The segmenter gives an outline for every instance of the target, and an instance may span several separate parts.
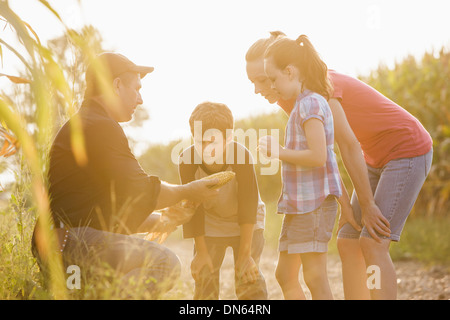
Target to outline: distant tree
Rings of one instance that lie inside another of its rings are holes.
[[[163,180],[175,184],[179,184],[180,180],[178,174],[178,168],[176,162],[172,162],[172,156],[176,159],[180,153],[173,155],[174,149],[177,145],[181,143],[179,139],[166,144],[156,144],[149,146],[147,150],[139,157],[139,162],[144,170],[149,174],[158,176]],[[187,144],[190,142],[186,142],[186,146]]]

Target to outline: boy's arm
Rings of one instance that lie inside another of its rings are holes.
[[[237,276],[243,283],[257,281],[259,274],[259,270],[255,262],[251,256],[251,251],[253,236],[254,228],[254,224],[240,224],[240,237],[239,252],[235,267]]]
[[[254,224],[241,224],[240,227],[240,237],[239,252],[237,260],[242,260],[247,258],[251,256],[251,251],[252,243],[254,228]]]
[[[202,236],[197,236],[194,238],[195,244],[195,255],[191,263],[191,273],[194,280],[198,279],[198,275],[204,267],[207,267],[212,274],[214,269],[211,258],[207,249],[205,238],[202,234]]]
[[[232,169],[236,175],[236,180],[238,187],[237,202],[238,200],[238,221],[239,225],[246,224],[256,224],[257,208],[258,210],[259,193],[256,175],[251,154],[247,149],[244,149],[245,154],[244,163],[242,163],[242,159],[238,159],[238,155],[242,154],[242,150],[238,150],[238,148],[246,148],[236,143],[234,153],[235,159]]]
[[[191,220],[183,225],[183,238],[193,238],[204,234],[204,215],[203,206],[199,205],[196,210],[196,211]],[[192,158],[193,147],[191,147],[183,152],[183,153],[180,157],[180,161],[178,166],[180,179],[183,185],[195,180],[195,173],[197,169],[197,165],[191,160],[190,163],[186,163],[182,162],[184,152],[191,152]]]
[[[251,252],[254,229],[256,223],[259,198],[259,193],[257,181],[252,159],[251,155],[245,148],[245,163],[239,164],[235,158],[233,169],[236,174],[236,179],[238,186],[238,220],[240,227],[240,237],[239,252],[235,267],[238,277],[244,282],[249,282],[256,280],[259,274],[256,264],[251,256]],[[240,153],[236,150],[239,145],[235,144],[235,155]]]

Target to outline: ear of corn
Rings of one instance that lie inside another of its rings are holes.
[[[208,176],[201,179],[202,180],[209,180],[216,179],[216,177],[219,181],[218,183],[212,186],[209,187],[212,189],[217,189],[221,187],[233,179],[234,176],[235,178],[235,172],[231,171],[223,171]]]

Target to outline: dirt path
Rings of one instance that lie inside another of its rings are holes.
[[[395,263],[398,279],[398,299],[403,300],[427,300],[450,299],[450,272],[443,267],[438,266],[427,268],[420,263],[415,261],[400,261]],[[173,250],[180,258],[182,265],[182,272],[181,279],[170,293],[167,299],[184,299],[188,300],[192,299],[194,282],[191,276],[189,267],[192,259],[193,243],[189,240],[169,240],[163,244]],[[265,277],[270,300],[279,300],[284,298],[279,286],[274,276],[278,254],[276,250],[269,247],[265,247],[260,264],[261,270]],[[229,279],[234,279],[234,268],[231,248],[229,248],[226,255],[221,271],[221,285],[220,298],[232,300],[236,299],[234,292],[234,281]],[[344,297],[342,286],[341,263],[338,255],[329,255],[328,269],[331,288],[335,299],[343,301]],[[310,299],[310,295],[307,288],[301,278],[303,287],[308,299]]]

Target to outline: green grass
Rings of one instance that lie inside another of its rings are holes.
[[[34,219],[30,216],[24,216],[19,219],[17,215],[8,210],[4,211],[0,211],[0,300],[13,299],[46,299],[50,298],[45,289],[43,288],[39,270],[34,258],[31,253],[31,238],[34,225]],[[23,230],[20,226],[19,220],[24,225]]]
[[[407,221],[402,233],[400,241],[391,245],[391,255],[394,260],[407,259],[413,259],[418,260],[428,265],[438,264],[450,267],[450,217],[444,217],[437,218],[427,217],[418,217],[412,216]]]
[[[0,300],[15,299],[52,299],[44,288],[39,270],[30,250],[31,237],[34,225],[35,218],[32,211],[25,212],[20,216],[11,209],[0,210]],[[450,218],[429,218],[418,216],[413,216],[408,219],[402,234],[401,242],[391,244],[391,255],[394,261],[406,259],[421,261],[427,265],[442,265],[450,267]],[[266,246],[276,248],[278,244],[278,239],[283,216],[276,214],[276,202],[267,204],[266,227],[265,232]],[[336,240],[335,231],[329,245],[329,254],[337,254]],[[171,237],[181,239],[181,233],[178,229]],[[102,298],[112,297],[108,293]],[[101,291],[106,288],[97,288]],[[92,288],[93,292],[98,289]]]

